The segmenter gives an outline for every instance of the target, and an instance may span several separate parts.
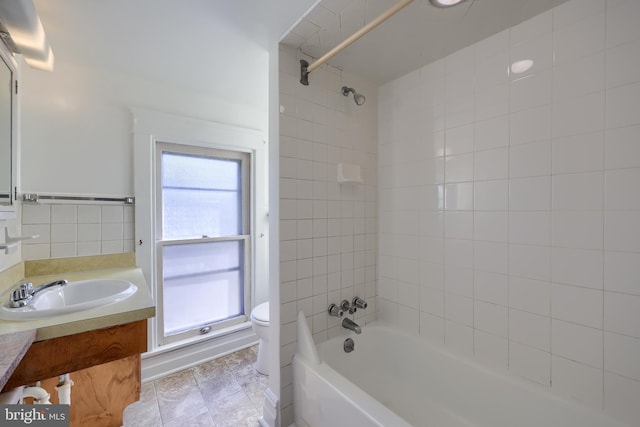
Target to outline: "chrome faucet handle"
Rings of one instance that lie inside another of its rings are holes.
[[[339,306],[335,304],[331,304],[328,308],[328,312],[330,316],[337,317],[343,317],[344,313],[343,309]]]
[[[357,296],[353,298],[351,305],[358,308],[362,309],[366,309],[368,305],[366,301],[365,300]]]
[[[24,307],[30,302],[33,297],[34,289],[32,283],[28,282],[29,283],[22,283],[19,288],[13,290],[10,296],[10,306],[13,308]]]
[[[341,307],[343,310],[344,311],[350,313],[348,314],[353,314],[357,311],[357,307],[349,303],[349,301],[345,299],[341,303]]]

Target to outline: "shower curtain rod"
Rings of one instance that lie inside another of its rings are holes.
[[[301,74],[300,83],[304,85],[308,85],[308,75],[314,70],[363,36],[412,2],[414,0],[400,0],[400,1],[388,9],[366,25],[325,54],[316,60],[313,64],[309,64],[307,60],[300,60],[301,66]]]

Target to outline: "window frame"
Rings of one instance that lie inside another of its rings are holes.
[[[250,225],[254,236],[251,249],[251,260],[253,265],[251,281],[251,299],[254,305],[267,300],[269,296],[270,235],[269,212],[269,148],[266,133],[258,129],[200,119],[133,106],[130,110],[133,134],[134,190],[136,201],[136,211],[135,218],[136,264],[142,271],[148,283],[152,297],[157,307],[157,268],[155,260],[155,157],[156,141],[192,146],[207,147],[244,151],[252,154],[251,186],[252,190],[250,197],[251,209]],[[158,315],[148,321],[148,350],[143,357],[143,370],[154,371],[158,369],[178,369],[182,360],[189,360],[197,354],[216,355],[218,351],[236,346],[238,342],[250,342],[253,336],[250,321],[194,338],[170,344],[160,345],[158,338]]]
[[[157,311],[161,320],[157,323],[157,343],[161,346],[190,339],[195,339],[201,335],[205,339],[207,334],[249,321],[252,304],[251,294],[252,284],[252,269],[251,251],[253,239],[251,231],[251,223],[252,209],[250,198],[253,189],[251,184],[252,156],[250,152],[235,149],[178,144],[156,140],[155,145],[155,175],[156,179],[155,192],[155,259],[157,270]],[[165,334],[164,316],[163,249],[167,246],[241,240],[243,243],[243,257],[242,261],[243,281],[243,314],[215,322],[208,322],[194,326],[194,328],[168,335]],[[208,237],[173,239],[165,239],[163,234],[164,230],[162,168],[162,159],[164,153],[230,160],[240,161],[241,190],[241,234],[218,237]],[[210,328],[208,333],[202,333],[203,328]]]

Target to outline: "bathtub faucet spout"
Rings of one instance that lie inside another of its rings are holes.
[[[345,328],[353,331],[357,334],[361,334],[361,327],[356,323],[350,319],[345,317],[342,321],[341,325]]]

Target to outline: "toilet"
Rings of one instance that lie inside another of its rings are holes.
[[[265,302],[255,307],[251,313],[251,322],[253,330],[259,338],[259,346],[255,368],[258,372],[265,375],[269,375],[269,359],[268,355],[269,331],[269,302]]]

